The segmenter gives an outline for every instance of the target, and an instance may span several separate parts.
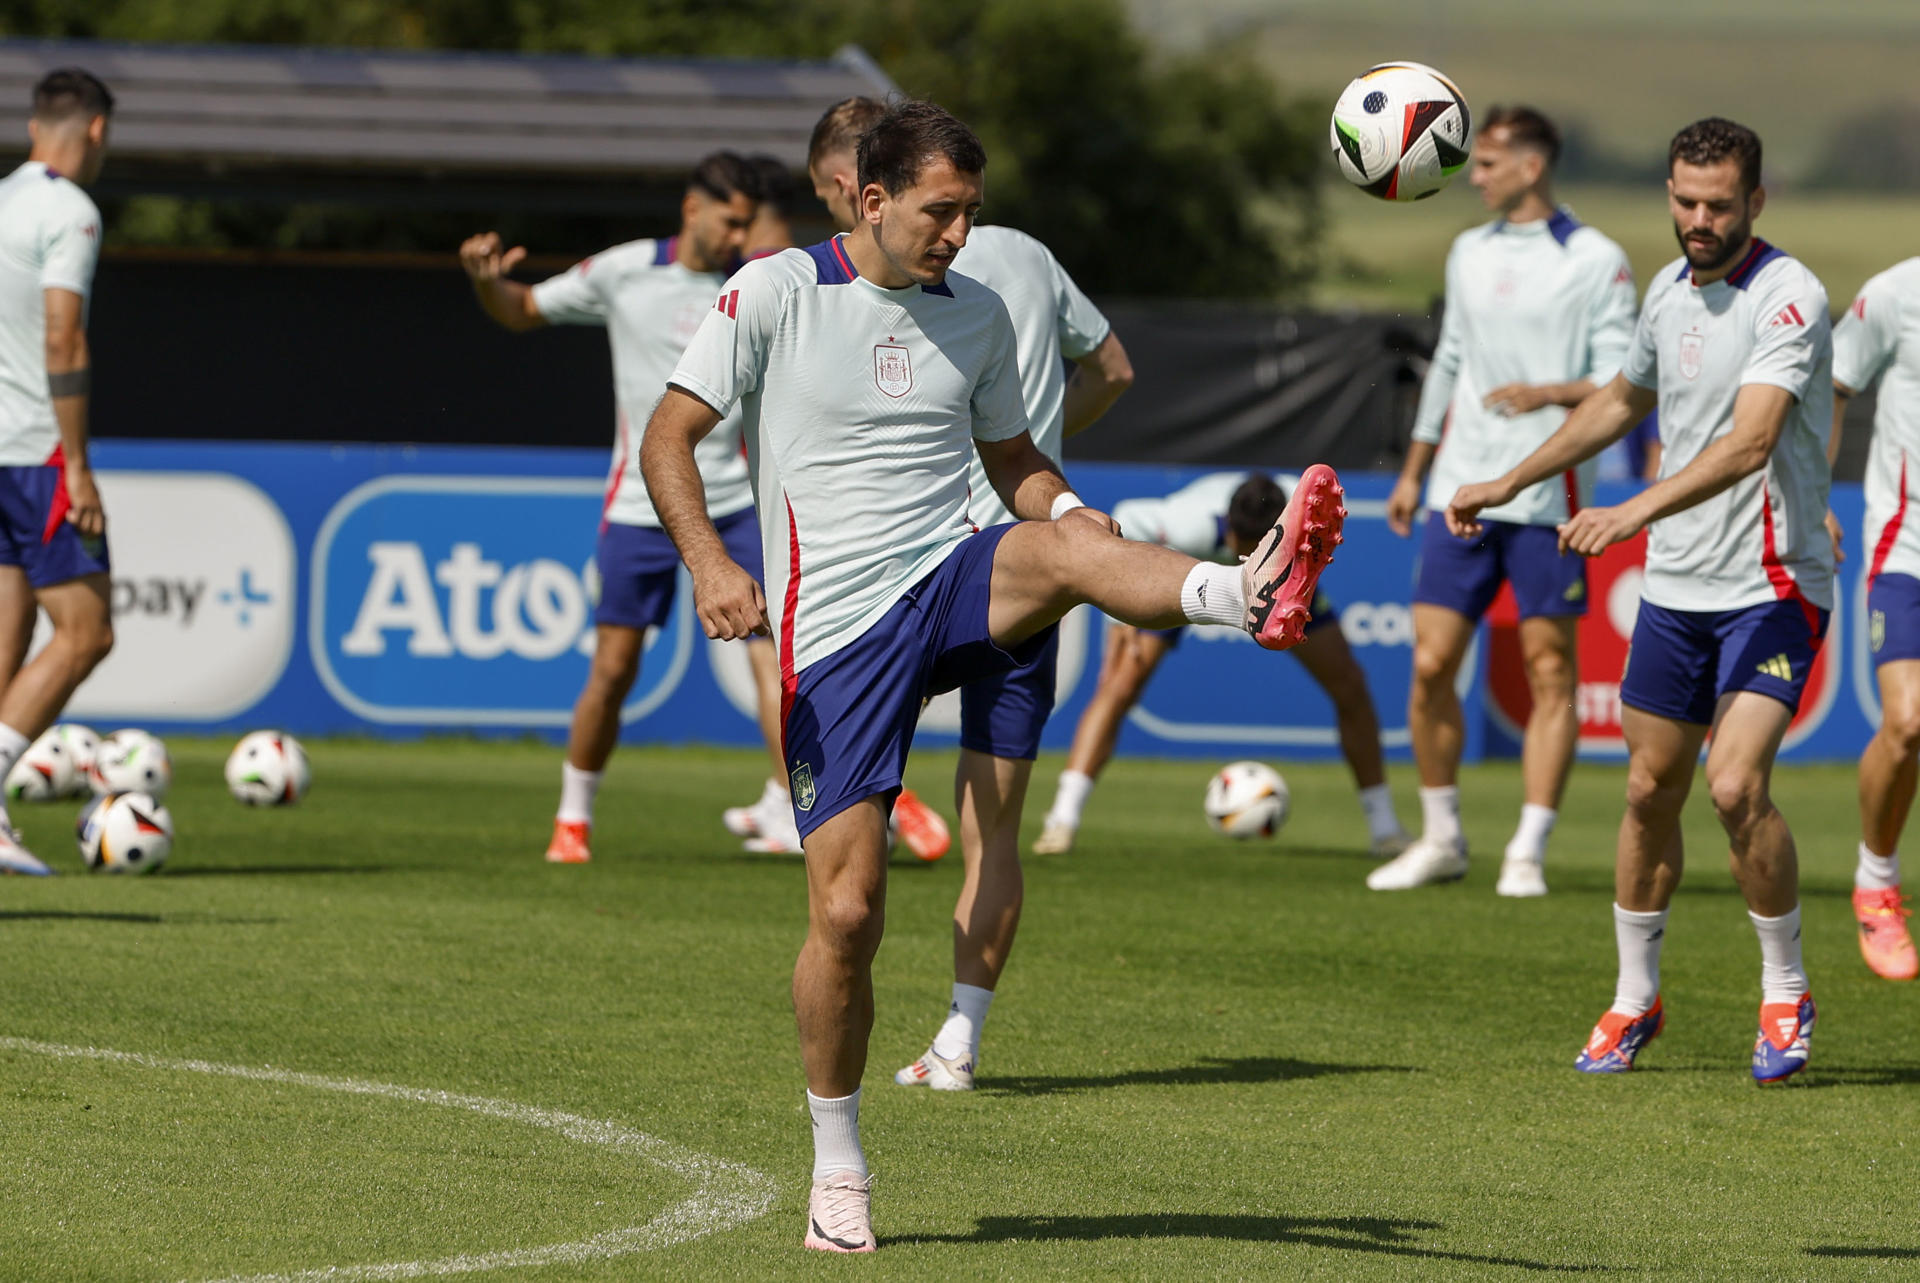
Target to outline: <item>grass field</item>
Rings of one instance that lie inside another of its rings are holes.
[[[1352,790],[1333,768],[1289,766],[1295,815],[1278,843],[1233,845],[1205,834],[1197,813],[1206,764],[1119,762],[1102,785],[1075,855],[1030,860],[1024,935],[987,1030],[981,1091],[956,1098],[893,1087],[889,1074],[923,1048],[945,1006],[956,861],[895,863],[864,1120],[883,1251],[867,1261],[814,1258],[799,1248],[809,1149],[786,984],[805,918],[799,863],[732,850],[715,815],[757,788],[759,759],[749,752],[626,751],[613,764],[593,866],[555,869],[540,862],[557,757],[534,744],[313,744],[318,786],[300,809],[247,812],[219,788],[220,743],[175,741],[177,848],[165,872],[143,880],[79,877],[67,807],[17,808],[28,838],[70,876],[0,881],[0,1280],[390,1279],[492,1265],[485,1277],[537,1280],[808,1278],[1481,1279],[1568,1273],[1680,1278],[1911,1278],[1920,1250],[1912,1197],[1920,1182],[1920,992],[1874,980],[1858,961],[1848,908],[1853,778],[1844,767],[1784,771],[1777,790],[1804,843],[1807,957],[1823,1017],[1804,1081],[1764,1093],[1749,1081],[1758,953],[1701,797],[1689,817],[1694,867],[1675,907],[1664,982],[1670,1025],[1633,1076],[1594,1080],[1573,1073],[1572,1056],[1611,995],[1610,851],[1622,782],[1618,768],[1580,768],[1556,837],[1546,901],[1498,900],[1487,859],[1459,886],[1385,897],[1367,892]],[[1497,852],[1518,799],[1516,770],[1500,764],[1467,773],[1467,824],[1478,851]],[[915,784],[940,797],[951,756],[917,758]]]

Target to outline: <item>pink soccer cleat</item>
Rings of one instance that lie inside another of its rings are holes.
[[[1242,565],[1242,579],[1247,608],[1244,627],[1262,647],[1277,650],[1292,648],[1304,638],[1319,577],[1332,559],[1334,549],[1341,543],[1344,518],[1343,490],[1332,467],[1315,463],[1304,472],[1279,520]]]

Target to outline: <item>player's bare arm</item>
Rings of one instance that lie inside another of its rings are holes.
[[[1796,400],[1790,392],[1772,385],[1750,384],[1741,387],[1736,398],[1732,429],[1673,476],[1656,483],[1628,502],[1614,507],[1585,509],[1561,528],[1561,547],[1590,557],[1632,536],[1652,521],[1692,507],[1766,466]]]
[[[721,416],[706,403],[676,387],[669,387],[649,420],[641,442],[640,459],[643,475],[660,520],[680,553],[693,581],[696,612],[709,639],[732,640],[770,633],[765,598],[761,587],[729,554],[706,509],[705,489],[693,449],[720,421]]]
[[[1532,412],[1549,406],[1574,407],[1599,389],[1591,380],[1585,378],[1566,382],[1533,384],[1509,383],[1493,389],[1482,401],[1486,407],[1509,417]]]
[[[82,296],[69,290],[55,288],[43,291],[45,312],[45,356],[50,397],[60,434],[66,485],[70,506],[65,519],[88,538],[99,537],[105,530],[104,511],[90,464],[88,422],[90,375],[90,355],[84,328]]]
[[[1075,359],[1075,367],[1065,388],[1062,408],[1064,436],[1070,437],[1088,428],[1101,417],[1134,382],[1134,373],[1129,357],[1117,336],[1111,330],[1091,354]]]
[[[1064,477],[1050,459],[1034,445],[1030,435],[1024,432],[1008,440],[992,442],[975,439],[975,444],[988,478],[1010,511],[1023,520],[1052,521],[1054,501],[1072,492]],[[1105,513],[1080,504],[1060,516],[1092,520],[1113,533],[1120,533],[1117,524]]]
[[[545,321],[534,300],[531,288],[510,278],[509,273],[528,256],[524,246],[506,247],[498,233],[489,231],[471,237],[462,243],[459,254],[462,267],[469,277],[477,299],[484,311],[497,323],[509,330],[518,332],[540,327]]]
[[[1482,528],[1476,516],[1483,509],[1512,501],[1525,488],[1587,460],[1627,434],[1656,405],[1657,392],[1634,384],[1618,374],[1607,386],[1581,402],[1554,435],[1501,479],[1460,487],[1446,511],[1447,528],[1458,537],[1478,537]]]
[[[1436,444],[1416,439],[1410,442],[1403,468],[1387,501],[1387,516],[1389,527],[1397,536],[1408,537],[1412,532],[1412,521],[1420,506],[1421,493],[1428,470],[1437,451]]]

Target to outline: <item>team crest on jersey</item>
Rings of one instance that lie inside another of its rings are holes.
[[[914,386],[909,353],[907,347],[891,344],[876,344],[874,351],[875,381],[880,390],[888,396],[898,398],[903,396]]]
[[[1695,331],[1681,335],[1679,342],[1679,367],[1683,376],[1689,380],[1696,379],[1703,369],[1704,337]]]
[[[804,812],[810,811],[818,797],[810,765],[804,762],[792,769],[790,777],[792,797],[796,808]]]

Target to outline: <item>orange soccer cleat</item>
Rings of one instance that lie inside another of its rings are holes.
[[[548,863],[575,864],[587,863],[591,860],[590,841],[590,824],[582,822],[572,822],[555,819],[552,839],[544,857]]]
[[[1852,897],[1853,907],[1859,927],[1859,943],[1863,958],[1874,973],[1889,980],[1913,980],[1920,974],[1920,960],[1905,920],[1912,913],[1905,906],[1898,886],[1877,890],[1855,890]]]
[[[939,814],[917,797],[912,790],[903,788],[897,798],[892,817],[893,826],[899,838],[922,861],[933,862],[943,857],[950,848],[951,840],[947,824]]]

